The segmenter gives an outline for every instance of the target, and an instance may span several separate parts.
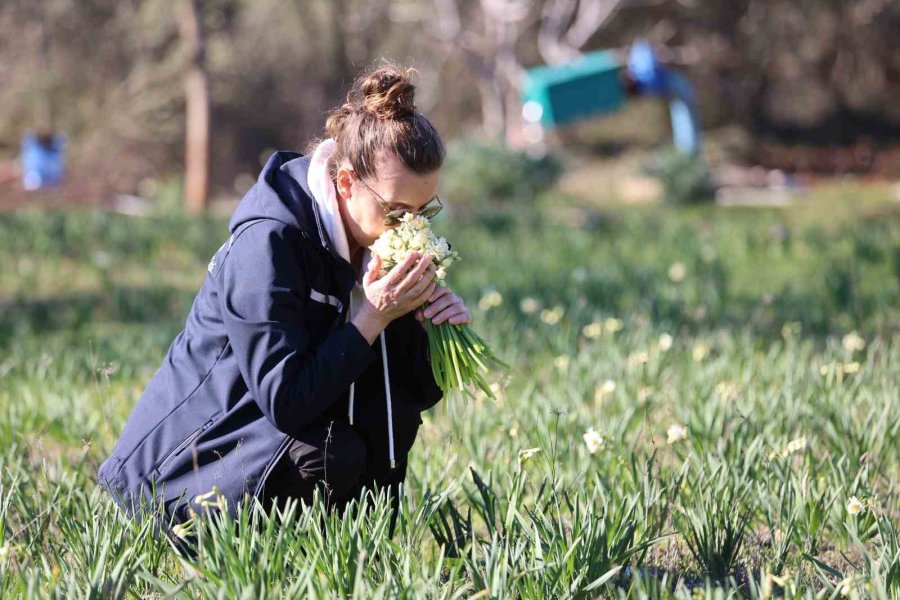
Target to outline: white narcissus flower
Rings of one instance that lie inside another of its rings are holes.
[[[849,500],[846,506],[847,512],[851,515],[857,515],[864,511],[865,507],[863,503],[855,496],[852,496]]]
[[[710,351],[710,346],[707,342],[699,341],[694,346],[692,350],[692,359],[696,362],[701,362],[706,358]]]
[[[554,360],[554,365],[559,371],[564,372],[568,368],[570,360],[569,356],[565,355],[558,355]]]
[[[565,314],[565,309],[561,306],[557,306],[552,309],[546,309],[541,312],[540,318],[545,324],[552,325],[557,325]]]
[[[590,339],[594,339],[598,338],[602,335],[603,331],[603,327],[602,323],[597,322],[593,322],[583,327],[582,333],[586,338]]]
[[[175,525],[172,530],[173,535],[183,540],[187,540],[192,533],[192,529],[193,521],[190,520],[184,523],[180,523]]]
[[[808,441],[806,436],[802,436],[790,441],[785,447],[782,453],[785,457],[786,456],[793,454],[804,451],[808,446]]]
[[[599,432],[598,432],[591,426],[584,435],[583,433],[583,438],[590,454],[595,454],[601,450],[605,444],[605,441]]]
[[[728,380],[724,380],[716,384],[715,391],[720,401],[725,402],[737,399],[741,390],[738,385],[732,381]]]
[[[845,350],[849,352],[860,351],[864,349],[866,345],[866,341],[855,330],[842,337],[842,344]]]
[[[407,212],[403,216],[398,226],[387,230],[376,240],[370,248],[371,252],[381,258],[382,262],[381,274],[387,273],[395,266],[403,261],[411,252],[416,252],[422,255],[429,254],[437,268],[435,278],[438,284],[443,284],[447,274],[447,270],[457,259],[457,253],[450,250],[449,244],[446,240],[435,235],[431,229],[428,219]]]
[[[643,351],[637,351],[630,354],[628,358],[628,364],[631,366],[635,366],[649,363],[649,356],[647,352]]]
[[[843,364],[843,369],[844,373],[850,374],[854,374],[860,371],[860,363],[855,361]]]
[[[535,298],[527,297],[522,299],[520,303],[520,310],[525,314],[532,314],[536,312],[540,307],[539,303]]]
[[[484,294],[479,301],[478,306],[480,310],[487,311],[502,304],[502,295],[494,289]]]
[[[594,401],[598,403],[603,401],[608,396],[614,393],[617,387],[616,381],[607,379],[602,384],[595,387]]]
[[[519,451],[518,456],[518,463],[520,467],[531,458],[542,450],[539,446],[534,448],[524,449]]]
[[[672,264],[668,270],[668,276],[670,280],[676,283],[683,281],[686,275],[686,268],[684,264],[680,262],[677,262]]]
[[[201,507],[204,508],[216,507],[222,513],[227,512],[227,508],[228,502],[217,486],[213,486],[212,490],[206,493],[199,495],[194,498],[194,502]]]
[[[666,333],[660,334],[659,341],[658,340],[660,350],[664,352],[668,351],[672,346],[674,341],[672,336]]]
[[[610,317],[604,320],[604,326],[605,330],[609,333],[615,333],[619,331],[623,328],[623,322],[619,319],[612,317]]]
[[[667,430],[667,443],[671,445],[688,438],[688,432],[687,428],[679,424],[672,424]]]

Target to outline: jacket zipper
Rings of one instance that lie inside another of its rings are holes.
[[[183,451],[214,423],[215,419],[211,418],[199,428],[192,433],[160,462],[154,470],[160,474],[168,464],[179,454]]]

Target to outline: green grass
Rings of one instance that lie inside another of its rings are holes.
[[[0,565],[0,597],[362,597],[455,598],[732,597],[900,597],[900,399],[897,386],[900,369],[900,221],[882,191],[842,186],[816,193],[788,211],[634,208],[587,214],[582,228],[562,223],[548,198],[539,213],[493,216],[485,225],[438,223],[463,258],[449,280],[474,309],[474,327],[512,367],[495,403],[448,398],[426,416],[413,452],[405,498],[394,539],[386,536],[389,513],[383,498],[368,512],[326,515],[321,504],[267,516],[248,506],[238,520],[210,519],[193,523],[199,539],[196,557],[183,557],[149,528],[126,520],[94,483],[96,470],[181,325],[213,252],[227,236],[224,221],[164,217],[137,219],[92,212],[0,216]],[[591,427],[604,438],[593,455],[581,436]],[[854,495],[866,505],[857,516],[845,508]]]

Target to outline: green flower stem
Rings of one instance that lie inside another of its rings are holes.
[[[433,324],[430,319],[425,319],[425,325],[428,341],[432,373],[437,384],[446,395],[456,388],[467,397],[475,398],[470,388],[474,387],[482,391],[488,397],[496,401],[496,397],[485,376],[489,374],[493,366],[508,369],[508,365],[496,357],[483,339],[479,336],[467,325],[455,325],[448,322],[437,325]]]

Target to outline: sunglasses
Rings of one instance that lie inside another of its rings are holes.
[[[393,210],[389,210],[389,203],[366,183],[363,179],[359,178],[358,180],[377,198],[384,213],[383,221],[386,226],[394,226],[399,224],[406,213],[410,213],[430,219],[440,212],[444,208],[440,199],[437,194],[424,206],[417,211],[411,211],[403,209]]]

